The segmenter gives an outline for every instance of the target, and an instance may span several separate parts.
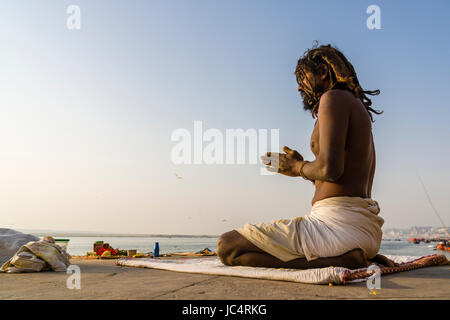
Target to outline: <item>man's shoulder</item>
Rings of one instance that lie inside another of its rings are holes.
[[[327,91],[321,96],[320,100],[319,109],[319,113],[326,111],[334,113],[337,112],[341,113],[344,111],[350,112],[352,108],[356,108],[359,104],[359,100],[350,92],[346,90],[333,89]]]
[[[320,99],[320,103],[337,102],[345,102],[347,103],[352,102],[356,102],[357,100],[353,93],[349,91],[340,89],[333,89],[327,91],[322,95]]]

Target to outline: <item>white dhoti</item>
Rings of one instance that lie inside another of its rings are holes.
[[[314,203],[310,214],[290,219],[282,219],[254,225],[248,224],[236,230],[247,239],[262,250],[285,262],[299,258],[305,258],[309,261],[322,257],[333,257],[341,255],[353,249],[358,248],[362,249],[370,260],[378,253],[382,237],[382,232],[381,228],[384,222],[383,218],[378,216],[380,209],[377,202],[369,198],[340,196],[323,199]]]

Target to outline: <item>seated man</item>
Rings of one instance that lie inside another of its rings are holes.
[[[391,266],[393,262],[382,256],[377,255],[382,237],[381,227],[385,221],[377,215],[380,210],[377,202],[371,199],[371,191],[375,168],[375,150],[371,129],[372,113],[382,113],[371,108],[371,101],[366,95],[377,95],[379,91],[364,91],[360,85],[353,67],[343,54],[329,45],[309,49],[298,62],[295,73],[305,109],[311,111],[313,118],[317,118],[311,139],[311,149],[316,159],[312,161],[305,161],[299,152],[283,147],[284,154],[268,153],[260,158],[269,171],[277,172],[292,177],[301,177],[314,183],[315,193],[312,202],[312,209],[309,215],[254,225],[246,224],[242,228],[225,233],[218,240],[218,255],[224,264],[234,266],[244,266],[305,269],[333,266],[340,266],[354,269],[369,266],[369,259]]]

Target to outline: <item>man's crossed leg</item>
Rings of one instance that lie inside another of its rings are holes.
[[[256,246],[238,232],[234,230],[221,235],[218,241],[218,256],[225,265],[234,266],[246,266],[257,267],[280,268],[306,269],[315,268],[323,268],[331,266],[353,269],[368,267],[372,261],[389,266],[395,266],[395,263],[380,254],[369,261],[361,248],[356,248],[342,255],[334,257],[319,258],[308,262],[305,258],[299,258],[285,262],[267,253]]]

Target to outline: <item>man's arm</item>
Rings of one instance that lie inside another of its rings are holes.
[[[319,125],[319,143],[320,149],[315,161],[304,164],[302,169],[304,176],[312,180],[317,180],[333,182],[337,181],[342,175],[344,171],[345,157],[345,149],[350,113],[348,92],[336,90],[326,92],[321,98],[318,115]]]

